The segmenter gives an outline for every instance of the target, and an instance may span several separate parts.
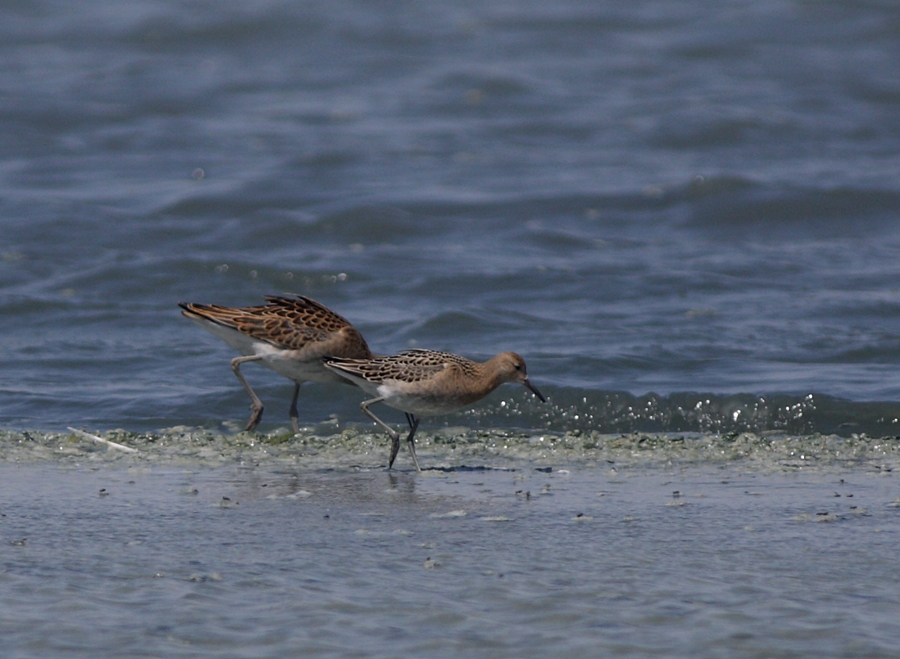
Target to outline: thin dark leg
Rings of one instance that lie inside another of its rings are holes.
[[[407,444],[417,471],[422,472],[418,462],[415,449],[414,436],[419,424],[419,419],[410,413],[406,413],[406,417],[410,427],[410,431],[407,437]]]
[[[301,384],[300,382],[296,382],[289,411],[289,415],[291,420],[293,430],[295,434],[300,433],[298,418],[297,402]]]
[[[242,374],[240,370],[240,365],[249,362],[258,361],[263,357],[255,356],[247,356],[237,357],[231,360],[231,368],[251,399],[251,416],[245,428],[246,431],[253,430],[259,423],[262,417],[264,406]]]
[[[368,409],[369,405],[384,401],[383,396],[362,402],[360,406],[364,413],[385,429],[391,438],[392,442],[391,452],[389,462],[388,469],[391,469],[399,449],[399,434],[387,424],[384,422]]]
[[[388,470],[391,470],[399,450],[399,436],[392,435],[391,438],[392,442],[389,460]]]

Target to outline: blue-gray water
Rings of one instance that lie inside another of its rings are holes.
[[[589,453],[617,432],[711,433],[693,460],[710,461],[739,433],[751,432],[761,456],[783,435],[801,435],[796,460],[833,434],[855,443],[850,461],[831,438],[826,462],[851,467],[885,447],[859,438],[900,436],[900,20],[894,2],[687,1],[438,3],[93,1],[86,3],[10,2],[0,7],[0,425],[0,452],[13,462],[67,426],[148,434],[183,427],[231,434],[246,420],[248,400],[228,367],[229,348],[179,316],[178,300],[237,305],[259,304],[263,295],[292,292],[315,297],[357,324],[377,353],[426,346],[483,358],[502,350],[517,350],[550,403],[543,406],[522,388],[504,387],[471,411],[422,424],[422,454],[444,466],[455,454],[436,452],[437,433],[512,433],[524,443],[574,436]],[[300,396],[300,418],[312,437],[369,431],[353,388],[308,385]],[[249,364],[244,371],[267,406],[261,430],[275,437],[286,424],[291,384]],[[857,573],[836,572],[834,609],[812,595],[803,602],[825,621],[866,598]],[[659,631],[680,656],[724,656],[725,651],[675,643],[697,628],[688,615],[682,628]],[[751,631],[745,656],[800,656],[796,647],[754,645]],[[475,526],[493,563],[509,541]],[[47,587],[44,612],[31,600],[32,621],[56,615],[57,588]],[[858,655],[847,636],[815,654],[828,657]],[[586,647],[598,627],[577,625],[571,648]],[[882,633],[862,628],[863,654],[873,654]],[[222,607],[241,608],[236,592],[212,582],[197,587],[224,588]],[[108,616],[126,610],[118,598],[102,596]],[[283,572],[290,598],[304,570]],[[258,570],[270,578],[279,565],[273,552]],[[68,523],[89,533],[96,522],[72,515]],[[850,548],[878,555],[863,533]],[[6,488],[0,511],[23,504]],[[685,572],[663,589],[677,600]],[[658,656],[657,648],[622,649],[621,654]],[[218,443],[191,463],[222,457]],[[249,656],[284,656],[278,643]],[[16,539],[0,526],[5,558]],[[718,543],[719,531],[706,529],[696,541]],[[478,467],[495,465],[501,450],[475,461]],[[591,573],[597,592],[617,589]],[[827,551],[838,562],[846,547],[838,542]],[[752,565],[756,578],[768,580],[762,560]],[[752,534],[741,540],[763,551],[763,540]],[[635,626],[654,625],[652,606]],[[363,461],[368,469],[385,461],[382,453]],[[3,579],[19,577],[6,557]],[[140,587],[125,596],[140,609]],[[696,598],[719,601],[697,584]],[[662,525],[647,538],[667,537]]]
[[[374,349],[386,353],[418,344],[482,358],[508,348],[525,355],[533,379],[553,397],[602,408],[610,391],[634,395],[686,393],[819,396],[865,403],[900,399],[900,92],[898,20],[892,4],[757,2],[722,7],[705,2],[570,3],[448,3],[378,7],[366,3],[92,2],[89,9],[49,2],[7,5],[0,23],[0,106],[2,257],[0,264],[0,423],[6,427],[60,429],[72,423],[137,428],[243,420],[247,400],[228,368],[229,349],[178,316],[177,300],[243,305],[259,303],[263,294],[294,292],[315,296],[361,327]],[[300,408],[304,422],[318,422],[332,413],[358,421],[354,393],[308,387]],[[249,374],[269,406],[266,422],[283,423],[291,385],[266,371]],[[859,409],[867,424],[885,416]]]
[[[668,472],[484,471],[421,475],[372,471],[319,473],[269,468],[76,470],[69,467],[6,466],[0,469],[0,557],[0,652],[5,657],[551,657],[897,657],[899,607],[897,479],[869,473],[767,476],[715,469]]]

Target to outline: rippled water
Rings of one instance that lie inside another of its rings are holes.
[[[4,656],[142,654],[177,656],[597,655],[642,656],[892,656],[896,639],[894,469],[900,410],[900,84],[897,10],[892,3],[767,0],[723,6],[702,1],[443,3],[103,1],[77,4],[45,0],[0,7],[0,545],[0,649]],[[260,435],[240,435],[248,400],[229,369],[230,349],[179,316],[178,300],[245,306],[284,291],[311,295],[353,321],[378,353],[427,346],[483,359],[503,349],[520,352],[549,405],[509,385],[468,411],[422,424],[419,453],[433,470],[422,475],[382,473],[387,446],[358,411],[358,391],[311,384],[301,394],[299,436],[286,433],[290,383],[263,369],[244,369],[267,406]],[[120,456],[67,433],[69,425],[140,449]]]
[[[701,392],[698,398],[790,396],[767,413],[775,419],[813,393],[826,417],[848,415],[812,429],[830,433],[845,422],[886,435],[900,412],[900,352],[898,133],[897,20],[890,5],[772,1],[712,10],[703,2],[466,4],[378,7],[355,3],[247,3],[94,2],[89,10],[50,2],[11,5],[3,10],[0,197],[3,230],[0,265],[0,424],[8,428],[61,429],[72,423],[141,429],[242,419],[246,402],[227,366],[230,350],[178,316],[178,299],[247,306],[267,294],[291,291],[316,296],[356,323],[380,353],[421,345],[483,357],[511,348],[526,356],[533,379],[552,395],[608,431],[620,428],[594,412],[624,396],[663,396],[676,415],[682,393]],[[360,421],[354,395],[309,386],[300,415],[309,424],[337,415]],[[266,371],[249,375],[271,408],[265,420],[281,424],[290,385]],[[888,415],[860,408],[833,401],[889,402]],[[636,429],[660,427],[652,414],[636,418]],[[496,396],[486,406],[502,414]]]
[[[0,471],[2,566],[0,573],[0,648],[5,656],[324,656],[549,656],[763,657],[768,656],[895,657],[900,600],[896,594],[897,484],[894,478],[865,473],[765,475],[732,470],[616,471],[519,469],[417,474],[254,467],[206,468],[134,466],[93,471],[71,466],[4,466]]]

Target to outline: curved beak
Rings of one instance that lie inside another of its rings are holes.
[[[528,378],[526,378],[521,382],[529,389],[543,402],[547,402],[545,398],[534,385],[530,382]]]

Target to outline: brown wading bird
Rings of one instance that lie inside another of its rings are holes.
[[[253,430],[261,420],[264,406],[240,371],[240,365],[249,362],[257,362],[294,381],[295,385],[289,412],[294,432],[299,432],[297,401],[301,384],[307,381],[327,383],[348,381],[324,366],[324,358],[343,358],[367,359],[373,356],[360,332],[345,319],[321,304],[305,296],[293,298],[266,296],[267,305],[242,308],[236,308],[179,302],[182,314],[221,339],[242,355],[231,360],[231,368],[251,399],[251,416],[244,430]]]
[[[419,418],[450,413],[473,404],[506,382],[518,382],[530,389],[543,403],[546,399],[528,379],[524,360],[515,352],[503,352],[481,364],[454,354],[430,350],[417,349],[402,352],[395,355],[370,358],[332,358],[325,361],[327,367],[376,397],[361,403],[361,410],[387,431],[392,440],[392,445],[388,469],[392,467],[399,448],[399,434],[368,409],[370,405],[381,402],[405,412],[410,431],[407,437],[407,444],[416,469],[421,471],[415,452],[414,438],[419,422]]]

